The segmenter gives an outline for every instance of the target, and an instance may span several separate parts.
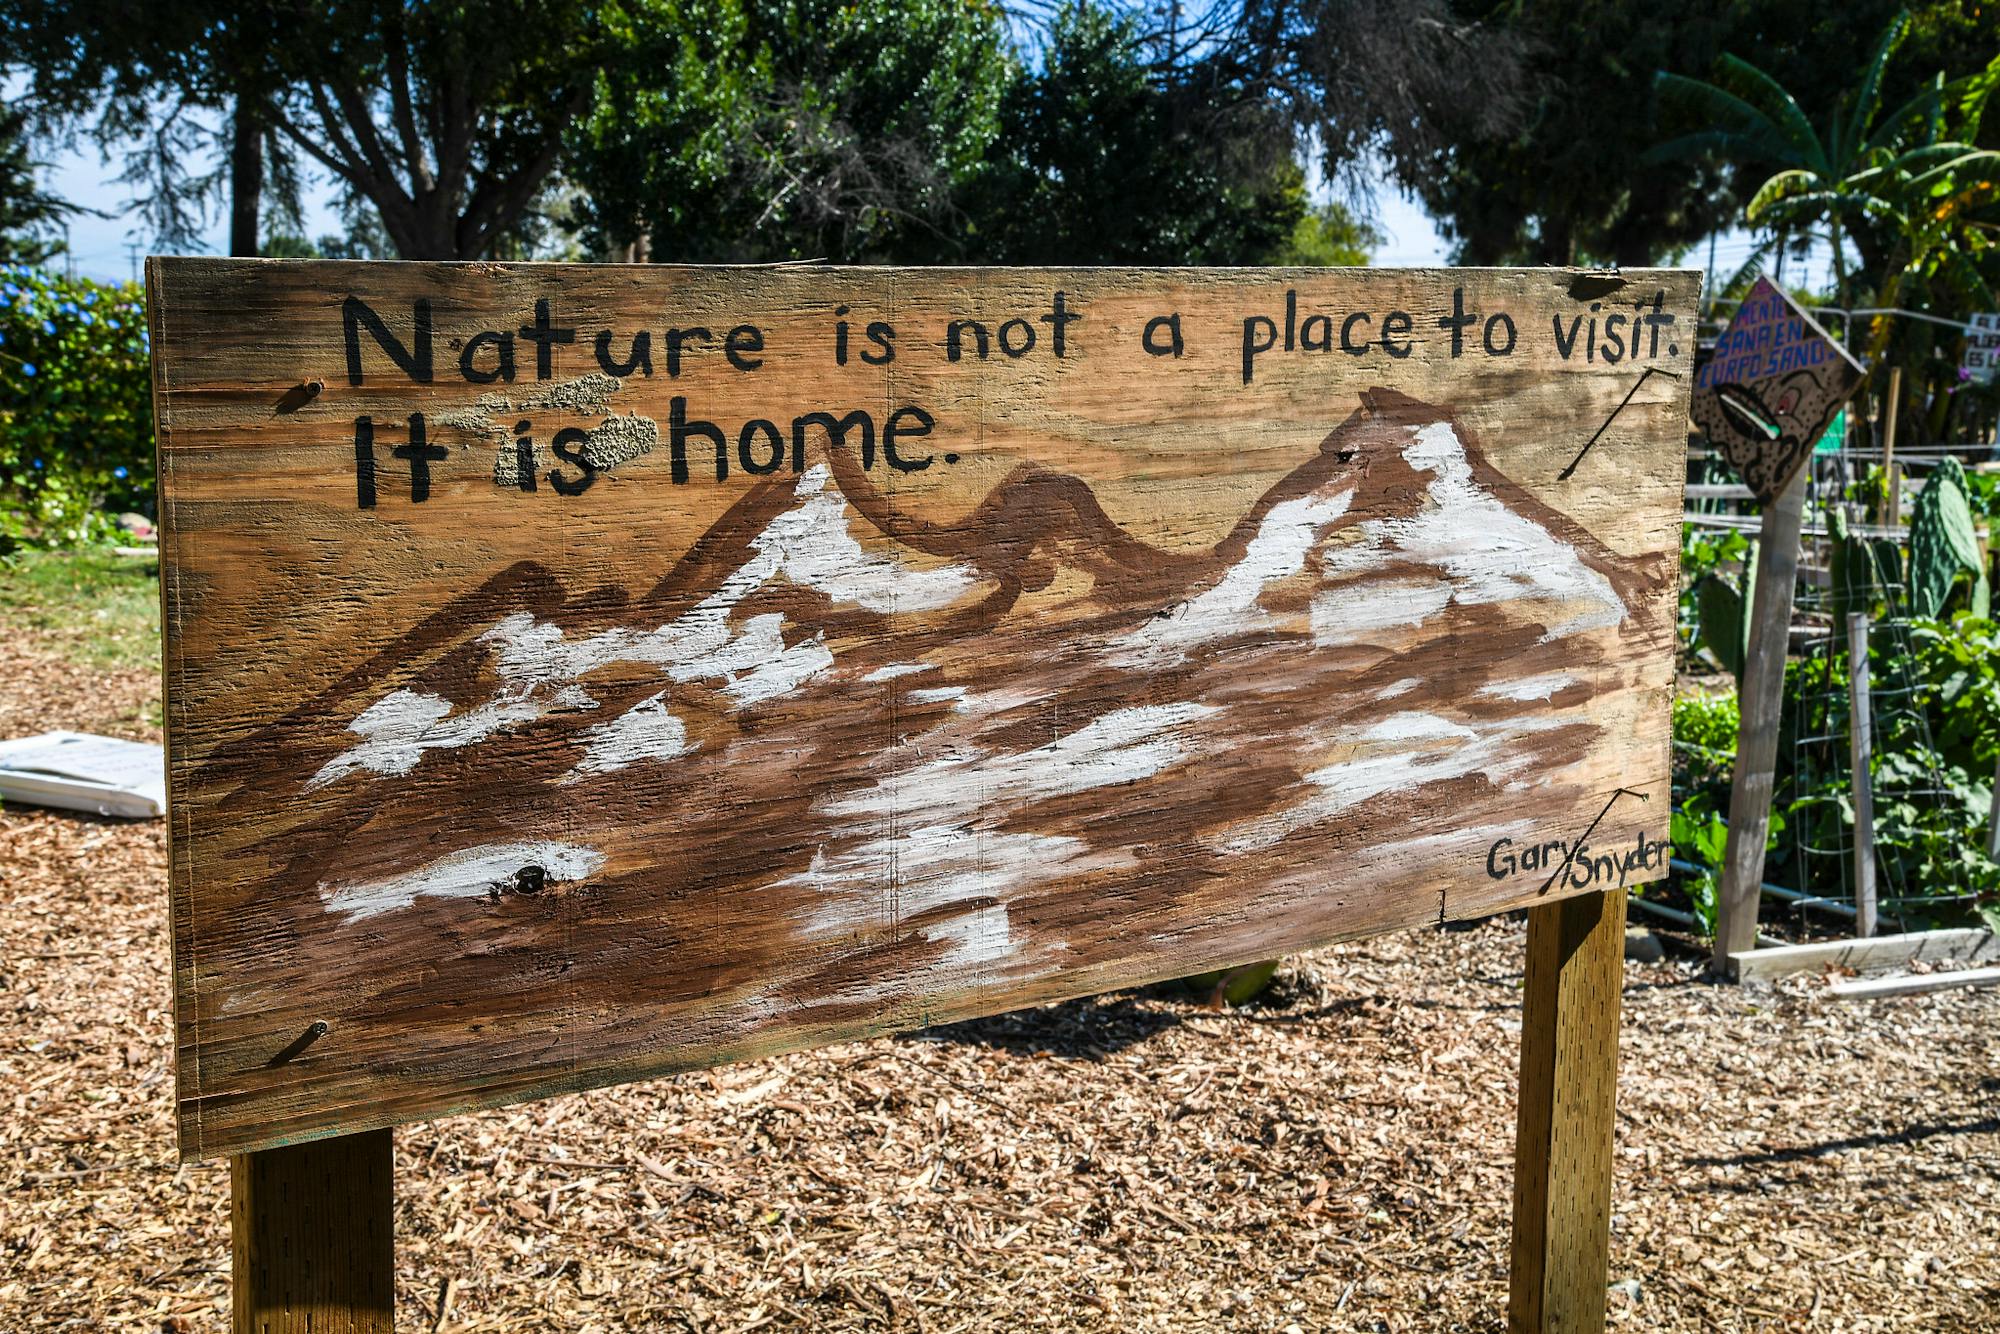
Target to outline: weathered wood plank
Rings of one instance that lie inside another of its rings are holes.
[[[392,1131],[378,1130],[238,1156],[232,1162],[232,1327],[236,1334],[393,1334],[394,1277]]]
[[[1525,986],[1510,1273],[1509,1329],[1516,1334],[1583,1334],[1605,1328],[1610,1205],[1626,895],[1615,891],[1574,897],[1531,909]]]
[[[1769,982],[1781,977],[1840,969],[1866,974],[1899,969],[1918,962],[1976,963],[2000,958],[2000,936],[1981,928],[1961,928],[1822,942],[1743,951],[1730,956],[1735,979],[1743,983]]]
[[[690,269],[628,266],[364,265],[182,260],[150,265],[160,440],[182,1152],[194,1158],[382,1125],[1251,961],[1316,943],[1638,883],[1664,874],[1676,574],[1694,273]]]
[[[1947,990],[2000,985],[2000,966],[1941,973],[1885,976],[1846,983],[1834,983],[1828,987],[1829,994],[1846,999],[1878,999],[1931,993]]]
[[[1807,476],[1796,472],[1782,494],[1762,514],[1758,555],[1752,589],[1753,620],[1740,690],[1741,724],[1731,786],[1728,835],[1718,901],[1711,971],[1726,975],[1730,956],[1753,948],[1770,824],[1777,750],[1782,723],[1784,665],[1788,650]]]

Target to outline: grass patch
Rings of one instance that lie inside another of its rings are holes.
[[[158,671],[161,659],[157,558],[121,557],[102,549],[51,551],[24,549],[0,561],[0,629],[11,634],[26,633],[51,644],[80,666],[95,668],[143,668]]]

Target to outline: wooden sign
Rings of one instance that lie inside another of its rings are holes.
[[[1690,407],[1694,423],[1737,469],[1762,505],[1771,505],[1807,461],[1813,449],[1866,374],[1863,368],[1779,287],[1760,276],[1698,373]]]
[[[154,260],[149,267],[160,443],[181,1138],[185,1157],[235,1153],[1233,965],[1332,940],[1635,885],[1665,874],[1678,541],[1694,273],[774,269]]]

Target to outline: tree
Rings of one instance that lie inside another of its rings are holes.
[[[95,127],[101,143],[139,135],[149,146],[156,230],[170,232],[220,188],[220,178],[192,178],[185,162],[208,145],[184,120],[189,108],[226,112],[239,224],[255,212],[239,196],[272,180],[272,171],[249,158],[276,147],[278,168],[294,153],[314,162],[375,208],[397,252],[405,258],[462,259],[484,255],[527,214],[554,168],[565,129],[591,105],[598,68],[613,60],[617,5],[535,0],[355,0],[317,4],[296,0],[132,6],[113,0],[0,0],[0,31],[29,75],[29,99],[45,124],[73,127],[81,108],[103,108]]]
[[[570,171],[584,193],[583,216],[605,244],[660,258],[684,261],[838,260],[923,262],[952,254],[957,195],[994,136],[998,103],[1014,72],[1000,12],[985,0],[638,0],[630,7],[627,54],[604,72],[604,94],[570,139]]]
[[[1301,145],[1315,154],[1325,176],[1365,196],[1380,165],[1408,189],[1425,176],[1435,155],[1453,145],[1501,134],[1516,125],[1525,103],[1527,46],[1504,26],[1455,13],[1447,0],[1210,0],[1207,9],[1190,13],[1175,0],[1156,13],[1155,28],[1143,37],[1163,86],[1176,100],[1182,115],[1222,116],[1239,107],[1270,126],[1265,150],[1289,159]]]
[[[1218,264],[1267,262],[1291,241],[1308,215],[1304,181],[1279,114],[1265,104],[1232,95],[1215,107],[1184,107],[1149,57],[1133,19],[1092,7],[1073,7],[1058,17],[1050,31],[1041,68],[1019,79],[1004,101],[998,134],[967,200],[966,255],[981,262],[1044,264],[1098,263]]]
[[[1129,13],[1072,5],[1053,17],[1032,67],[1009,50],[999,14],[982,0],[744,3],[740,0],[666,0],[634,9],[629,64],[611,72],[593,114],[572,137],[568,166],[586,193],[585,211],[602,244],[661,259],[1057,263],[1258,263],[1286,257],[1353,260],[1371,240],[1342,208],[1310,210],[1289,113],[1236,88],[1211,98],[1175,81],[1158,45]]]
[[[1456,261],[1470,264],[1608,262],[1642,265],[1686,246],[1725,223],[1737,206],[1724,166],[1709,163],[1648,170],[1639,159],[1656,139],[1650,73],[1657,68],[1705,71],[1716,56],[1734,0],[1694,0],[1667,7],[1630,0],[1560,0],[1528,6],[1483,0],[1460,8],[1499,27],[1534,52],[1535,77],[1524,93],[1525,113],[1508,133],[1455,137],[1405,180],[1455,244]]]
[[[1682,254],[1699,239],[1730,226],[1762,177],[1740,179],[1737,164],[1713,154],[1669,162],[1645,160],[1648,150],[1663,140],[1706,127],[1699,116],[1661,99],[1651,78],[1658,71],[1705,79],[1724,51],[1755,52],[1759,65],[1797,95],[1805,115],[1819,122],[1866,64],[1876,35],[1898,8],[1897,0],[1694,0],[1668,7],[1632,0],[1456,0],[1457,11],[1503,30],[1530,48],[1535,75],[1527,90],[1527,112],[1512,133],[1455,138],[1426,169],[1404,179],[1456,243],[1456,258],[1465,263],[1656,262]],[[1961,0],[1934,0],[1917,8],[1911,48],[1951,76],[1979,68],[1991,54],[1991,22]],[[1881,91],[1890,106],[1919,92],[1916,68],[1891,69]]]
[[[1911,23],[1908,13],[1898,13],[1885,28],[1857,87],[1842,96],[1820,132],[1787,89],[1774,76],[1735,55],[1723,55],[1715,84],[1662,73],[1661,89],[1689,104],[1711,127],[1659,146],[1652,155],[1662,161],[1707,152],[1726,155],[1745,168],[1777,168],[1757,189],[1743,215],[1753,225],[1791,229],[1828,227],[1840,305],[1846,305],[1845,238],[1867,227],[1895,237],[1876,292],[1878,304],[1895,305],[1905,276],[1949,269],[1969,295],[1990,302],[1993,295],[1971,255],[1985,249],[1983,231],[1966,232],[1976,212],[1993,203],[2000,183],[2000,153],[1976,147],[1986,102],[2000,81],[2000,55],[1979,73],[1947,83],[1941,74],[1902,106],[1884,114],[1881,97],[1886,72]]]
[[[23,114],[11,108],[0,107],[0,264],[40,264],[62,249],[52,232],[66,216],[77,211],[73,206],[42,189],[36,177],[37,165],[30,157]]]

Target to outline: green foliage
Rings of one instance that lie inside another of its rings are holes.
[[[2000,753],[2000,643],[1992,622],[1961,614],[1951,622],[1915,621],[1907,636],[1883,632],[1871,638],[1870,669],[1874,688],[1872,785],[1879,894],[1903,900],[1888,910],[1912,926],[1960,924],[1973,920],[1972,895],[1991,908],[2000,908],[2000,872],[1983,853],[1994,760]],[[1821,700],[1835,755],[1821,772],[1792,766],[1798,753],[1790,736],[1781,739],[1777,799],[1793,820],[1799,843],[1825,851],[1851,845],[1855,815],[1846,764],[1847,674],[1843,663],[1820,661],[1787,663],[1785,715],[1788,723],[1810,713],[1808,699]],[[1773,876],[1810,892],[1839,894],[1848,885],[1846,866],[1827,856],[1793,859],[1788,848],[1774,865]]]
[[[1748,604],[1753,583],[1746,581],[1740,588],[1717,576],[1710,576],[1701,582],[1695,594],[1700,619],[1699,642],[1710,651],[1721,666],[1740,681],[1747,661],[1751,612]]]
[[[1974,471],[1964,473],[1962,479],[1971,508],[1975,514],[1990,520],[2000,516],[2000,471]]]
[[[136,285],[107,285],[20,266],[0,267],[0,538],[62,547],[106,538],[115,530],[110,517],[120,510],[152,511],[154,453],[147,335],[142,293]]]
[[[1941,614],[1962,574],[1970,576],[1969,610],[1976,617],[1986,617],[1990,602],[1990,588],[1984,561],[1975,536],[1973,514],[1961,464],[1949,455],[1932,473],[1913,505],[1910,529],[1909,604],[1914,615],[1930,619]]]
[[[637,0],[616,18],[621,58],[600,73],[596,108],[568,139],[569,173],[587,194],[582,221],[613,245],[649,239],[651,257],[672,261],[757,261],[795,259],[925,262],[952,255],[957,202],[998,131],[999,102],[1016,75],[1000,11],[982,0]]]
[[[1673,739],[1677,743],[1696,747],[1705,752],[1734,756],[1740,725],[1738,698],[1734,693],[1713,695],[1693,694],[1679,696],[1673,701],[1672,718]]]
[[[1698,581],[1693,590],[1698,615],[1697,641],[1709,650],[1719,664],[1740,681],[1747,661],[1750,631],[1754,614],[1755,570],[1757,559],[1757,542],[1747,542],[1740,558],[1740,571],[1736,581],[1732,582],[1719,570],[1712,570]]]
[[[1654,69],[1701,75],[1747,25],[1738,6],[1706,0],[1668,7],[1631,0],[1561,0],[1524,6],[1511,0],[1461,1],[1456,9],[1531,41],[1541,57],[1528,92],[1528,115],[1514,133],[1460,139],[1414,186],[1456,245],[1454,259],[1463,264],[1565,264],[1595,261],[1643,264],[1677,256],[1709,233],[1726,228],[1739,203],[1727,165],[1706,161],[1647,171],[1637,163],[1659,134],[1655,93],[1646,79]],[[1817,40],[1825,34],[1787,30],[1787,38],[1822,52],[1848,42]]]
[[[1676,858],[1699,868],[1694,874],[1684,877],[1682,885],[1691,902],[1691,910],[1703,934],[1712,935],[1715,928],[1719,883],[1726,852],[1728,830],[1726,822],[1714,809],[1710,798],[1702,794],[1689,799],[1673,812],[1670,821],[1670,835]]]
[[[1911,648],[1915,660],[1908,670],[1927,693],[1929,733],[1945,763],[1975,773],[1990,773],[2000,755],[2000,628],[1991,620],[1962,615],[1950,622],[1918,622],[1911,628]]]
[[[1845,510],[1836,506],[1829,511],[1831,610],[1834,628],[1841,630],[1849,613],[1860,612],[1876,618],[1894,609],[1896,590],[1903,579],[1901,547],[1891,538],[1863,538],[1852,536]]]
[[[1699,868],[1692,876],[1682,872],[1681,886],[1690,897],[1693,912],[1705,933],[1713,932],[1717,888],[1726,846],[1727,825],[1717,808],[1727,802],[1740,722],[1736,694],[1693,694],[1676,697],[1673,704],[1674,787],[1679,799],[1669,822],[1675,857]]]
[[[1897,306],[1905,282],[1944,276],[1964,294],[1990,305],[1993,293],[1980,269],[1991,248],[1987,222],[1973,216],[1993,202],[2000,179],[2000,154],[1976,146],[1985,101],[2000,82],[2000,57],[1988,56],[1983,68],[1954,79],[1932,70],[1908,98],[1885,112],[1892,62],[1912,28],[1911,14],[1899,10],[1884,26],[1858,81],[1842,93],[1820,129],[1782,78],[1733,54],[1721,57],[1714,83],[1664,70],[1656,79],[1662,97],[1702,123],[1699,130],[1662,143],[1648,155],[1651,160],[1723,158],[1741,169],[1775,169],[1751,195],[1744,220],[1769,232],[1769,240],[1724,288],[1733,288],[1785,234],[1829,229],[1838,304],[1847,303],[1847,240],[1860,240],[1864,259],[1882,267],[1874,304]],[[1879,321],[1871,337],[1871,355],[1882,352],[1890,325]]]
[[[1705,532],[1691,524],[1683,524],[1679,618],[1684,650],[1690,651],[1707,646],[1726,670],[1739,675],[1747,641],[1747,621],[1742,615],[1743,589],[1748,588],[1754,564],[1754,544],[1741,532]],[[1734,564],[1740,572],[1732,582],[1725,567]]]
[[[1241,160],[1237,153],[1273,137],[1272,109],[1219,96],[1214,106],[1189,109],[1168,94],[1148,65],[1133,18],[1089,5],[1065,9],[1054,25],[1041,68],[1023,76],[1007,93],[993,150],[968,200],[967,256],[983,261],[1029,264],[1108,263],[1179,264],[1264,263],[1304,251],[1334,257],[1365,242],[1358,232],[1340,236],[1342,214],[1309,212],[1304,175],[1289,154],[1267,162]]]
[[[297,215],[299,164],[308,158],[369,202],[401,258],[467,259],[487,255],[516,228],[556,166],[563,132],[589,105],[599,72],[621,53],[606,33],[621,6],[560,0],[348,0],[335,4],[300,4],[292,0],[178,0],[170,4],[134,5],[121,0],[0,0],[0,46],[38,125],[67,136],[87,127],[107,154],[122,149],[152,232],[173,241],[190,241],[235,173],[203,170],[218,151],[246,150],[244,181],[270,188],[281,211]],[[245,120],[242,139],[200,123],[219,114]]]
[[[1380,237],[1336,203],[1313,207],[1279,107],[1228,88],[1194,101],[1173,91],[1131,16],[1085,4],[1058,11],[1032,67],[1012,53],[1003,14],[986,0],[781,0],[645,0],[632,6],[618,37],[630,54],[603,72],[595,110],[569,138],[569,172],[586,195],[578,211],[593,235],[607,246],[642,244],[650,258],[675,261],[761,261],[1218,264],[1363,262]]]
[[[56,237],[56,225],[75,208],[40,189],[26,139],[27,117],[18,109],[0,104],[0,263],[40,263],[61,249]]]

